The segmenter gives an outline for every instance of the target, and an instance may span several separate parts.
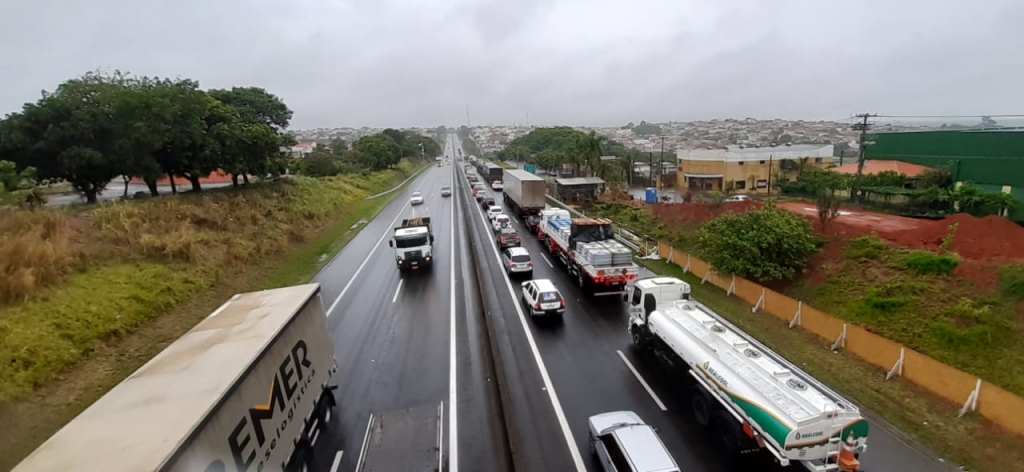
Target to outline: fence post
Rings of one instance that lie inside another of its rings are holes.
[[[709,262],[707,272],[706,272],[701,281],[702,285],[706,283],[710,278],[713,270],[710,263]]]
[[[683,272],[686,273],[690,273],[691,271],[691,257],[688,253],[687,256],[687,261],[685,267],[683,268]]]
[[[904,360],[905,358],[905,348],[901,347],[899,357],[892,369],[886,374],[885,380],[889,380],[893,377],[897,375],[902,376]]]
[[[833,351],[837,350],[837,347],[841,347],[845,348],[845,344],[847,331],[847,325],[845,322],[843,325],[842,331],[836,341],[833,343],[832,348]]]
[[[669,255],[667,259],[667,262],[672,263],[674,263],[674,247],[672,246],[670,246],[670,251]]]
[[[727,296],[730,296],[736,293],[735,279],[735,275],[733,275],[731,279],[731,282],[729,287],[727,291]]]
[[[759,309],[763,309],[766,301],[766,289],[762,287],[762,294],[758,300],[752,308],[752,313],[756,313]]]
[[[979,377],[976,382],[976,385],[968,397],[964,405],[959,412],[958,417],[962,417],[969,411],[976,411],[977,407],[978,398],[980,394],[981,384],[982,386],[982,381]]]
[[[789,324],[789,327],[792,328],[796,325],[801,325],[802,309],[802,301],[798,301],[798,308],[793,318]]]

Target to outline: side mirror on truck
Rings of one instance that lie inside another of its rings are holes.
[[[433,244],[435,239],[436,238],[432,235],[431,234],[430,239],[431,244]]]
[[[393,240],[389,240],[389,247],[394,247],[394,242]]]

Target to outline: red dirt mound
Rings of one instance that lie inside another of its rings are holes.
[[[745,201],[743,202],[724,202],[719,204],[697,203],[659,203],[653,205],[653,212],[656,217],[670,225],[691,223],[701,224],[728,213],[744,213],[753,209],[761,208],[763,203],[755,201]]]
[[[1015,260],[1024,260],[1024,228],[1002,217],[994,215],[979,218],[966,214],[956,214],[939,221],[921,221],[918,228],[896,232],[880,236],[900,245],[915,248],[937,249],[949,233],[950,225],[957,224],[957,229],[954,235],[951,249],[967,259],[1000,261]]]

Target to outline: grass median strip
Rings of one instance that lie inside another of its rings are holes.
[[[833,387],[938,453],[948,461],[966,465],[968,470],[995,471],[1024,471],[1024,442],[975,416],[956,418],[957,406],[936,398],[927,392],[899,378],[885,382],[882,370],[846,352],[831,353],[829,342],[801,329],[790,329],[787,324],[770,315],[751,313],[751,307],[740,299],[729,296],[719,288],[701,284],[699,278],[683,272],[679,266],[665,261],[641,259],[637,261],[656,274],[677,277],[690,284],[695,298],[816,378]]]

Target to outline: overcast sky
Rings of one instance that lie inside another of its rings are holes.
[[[472,124],[527,122],[531,124],[618,125],[628,122],[756,117],[767,118],[840,119],[861,111],[903,115],[1000,114],[1024,113],[1024,0],[793,0],[133,0],[0,0],[0,115],[14,111],[64,80],[91,70],[122,70],[137,74],[194,78],[205,88],[258,85],[282,97],[295,112],[292,128],[356,126],[424,126],[465,124],[468,105]]]

